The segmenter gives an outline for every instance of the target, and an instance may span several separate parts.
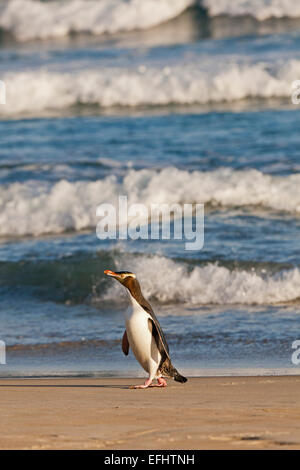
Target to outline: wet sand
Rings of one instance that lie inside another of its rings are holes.
[[[131,384],[142,383],[142,379],[122,379],[116,378],[104,379],[72,378],[46,379],[0,379],[0,449],[194,449],[300,449],[300,376],[283,376],[279,377],[224,377],[192,378],[184,385],[169,380],[167,388],[161,389],[132,390],[128,388]]]

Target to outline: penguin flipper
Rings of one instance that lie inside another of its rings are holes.
[[[158,349],[163,357],[163,361],[166,358],[170,360],[169,353],[169,349],[162,331],[161,329],[152,318],[150,319],[151,318],[148,319],[150,330],[155,341]]]
[[[169,352],[169,348],[165,337],[161,327],[157,318],[151,306],[148,301],[147,301],[143,298],[141,302],[140,303],[141,307],[151,316],[151,323],[152,323],[154,327],[152,330],[153,332],[156,331],[156,337],[160,338],[159,339],[159,343],[158,341],[157,343],[158,348],[162,354],[163,350],[168,359],[170,359]],[[153,335],[154,337],[154,332]]]
[[[123,353],[127,356],[129,352],[129,344],[127,336],[127,334],[126,330],[125,330],[122,340],[122,349]]]

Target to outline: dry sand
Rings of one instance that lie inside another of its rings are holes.
[[[300,449],[300,376],[286,376],[281,377],[228,377],[192,378],[184,385],[169,380],[169,387],[162,389],[154,388],[143,390],[132,390],[127,387],[133,383],[142,383],[142,379],[68,379],[0,379],[0,449],[166,449]]]

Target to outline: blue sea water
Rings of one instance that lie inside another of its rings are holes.
[[[62,4],[70,7],[66,15],[57,1],[9,0],[0,9],[0,79],[6,83],[6,104],[0,106],[0,337],[7,345],[6,365],[0,365],[0,376],[65,375],[138,375],[143,373],[132,354],[125,358],[120,350],[124,328],[123,312],[127,306],[122,287],[104,276],[103,269],[129,270],[136,273],[144,293],[151,303],[166,334],[174,364],[186,375],[299,373],[299,366],[292,363],[292,343],[299,338],[300,288],[300,107],[291,103],[292,82],[300,78],[300,17],[284,12],[274,14],[275,3],[262,1],[243,15],[228,2],[228,11],[214,14],[219,2],[157,1],[156,24],[148,25],[148,10],[136,12],[134,24],[130,13],[133,2],[115,1],[113,16],[106,0],[86,2],[81,12],[72,11],[72,0]],[[205,207],[205,236],[203,250],[185,250],[185,240],[99,240],[96,235],[96,208],[103,203],[116,203],[119,195],[126,195],[130,203],[203,203]],[[168,19],[163,16],[162,2],[175,9]],[[104,6],[92,20],[81,13]],[[32,8],[38,8],[30,24]]]

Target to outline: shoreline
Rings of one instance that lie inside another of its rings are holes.
[[[91,370],[89,373],[82,371],[65,370],[54,372],[51,371],[42,373],[42,369],[26,373],[26,370],[24,373],[12,370],[6,375],[0,375],[0,380],[21,380],[30,379],[34,380],[53,379],[125,379],[142,380],[147,378],[147,374],[133,370],[105,370],[103,372]],[[250,377],[279,377],[300,376],[300,366],[288,367],[263,367],[257,368],[253,367],[227,368],[226,367],[212,368],[187,369],[178,367],[185,376],[195,379],[211,378]]]
[[[128,386],[144,382],[142,378],[53,378],[0,379],[1,398],[0,449],[101,449],[105,450],[158,449],[300,449],[300,376],[291,376],[211,377],[192,378],[184,385],[168,380],[168,387],[161,389],[131,390]]]

